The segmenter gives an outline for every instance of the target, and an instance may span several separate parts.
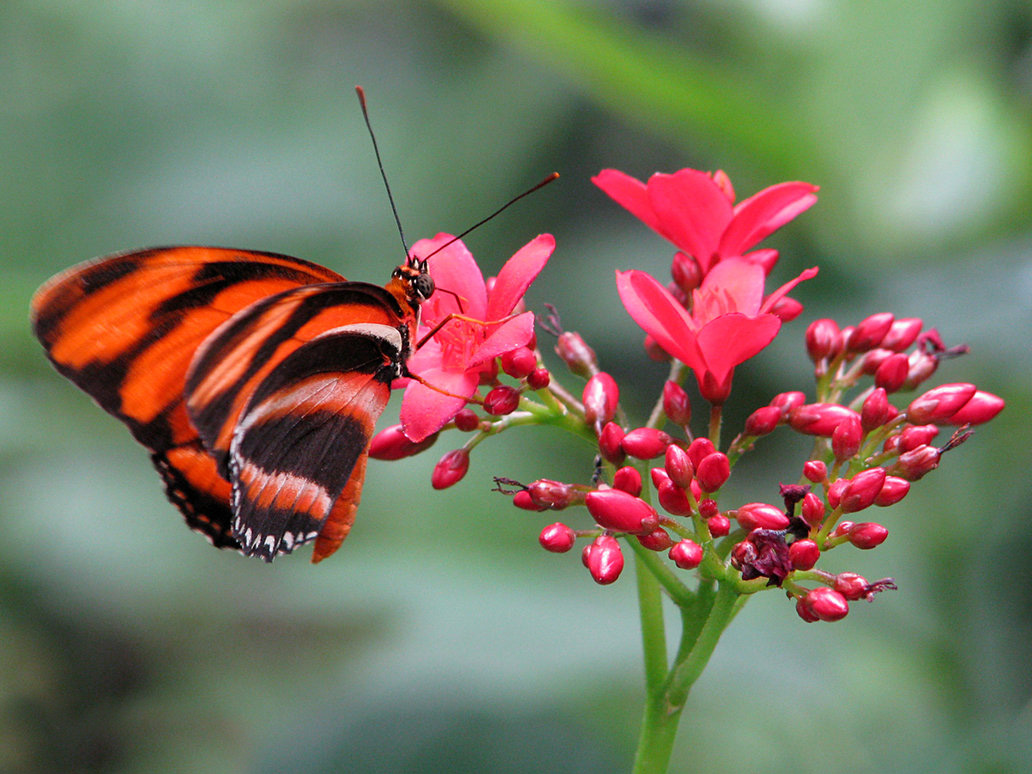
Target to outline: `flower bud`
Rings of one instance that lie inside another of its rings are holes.
[[[691,540],[684,539],[678,542],[671,547],[669,553],[669,558],[674,561],[677,566],[682,569],[693,569],[701,563],[703,556],[703,549],[699,544]]]
[[[694,474],[694,468],[686,451],[674,443],[666,447],[664,468],[675,485],[683,489],[689,487]]]
[[[806,349],[810,359],[816,363],[824,359],[833,358],[841,351],[843,344],[842,335],[837,323],[833,319],[824,318],[813,321],[807,328],[805,334]]]
[[[830,437],[840,423],[850,417],[860,418],[857,412],[839,404],[821,403],[799,405],[789,412],[788,419],[789,425],[798,432],[812,435]]]
[[[545,368],[536,368],[527,375],[526,380],[529,388],[536,391],[548,387],[550,380],[550,372]]]
[[[823,621],[832,622],[840,620],[848,614],[849,608],[848,602],[844,596],[830,588],[819,587],[810,591],[805,598],[805,605],[813,615]]]
[[[883,525],[870,522],[855,523],[849,531],[849,541],[858,548],[866,550],[874,548],[884,542],[888,535],[888,530]]]
[[[846,342],[847,351],[858,353],[868,351],[880,345],[882,341],[889,331],[894,320],[894,316],[890,313],[879,313],[870,316],[859,323],[852,332]]]
[[[782,323],[787,323],[792,321],[798,317],[802,312],[804,308],[801,302],[789,296],[781,296],[770,306],[768,311],[780,319]]]
[[[599,450],[603,458],[607,461],[615,465],[621,465],[626,457],[622,447],[622,443],[624,436],[624,431],[620,426],[613,422],[608,422],[603,428],[599,436]]]
[[[573,547],[576,537],[574,531],[565,524],[557,522],[544,528],[539,535],[539,543],[545,550],[556,553],[564,553],[569,551]]]
[[[675,382],[669,380],[664,384],[663,393],[663,408],[666,415],[671,422],[680,426],[686,426],[691,420],[691,405],[688,395],[684,389]]]
[[[631,457],[643,460],[653,459],[662,455],[672,440],[671,436],[661,430],[648,427],[641,427],[629,431],[624,437],[621,444],[624,452]]]
[[[587,378],[597,371],[597,356],[591,347],[586,344],[580,334],[569,331],[565,331],[559,335],[555,350],[558,355],[567,365],[571,372],[580,376]]]
[[[991,393],[977,390],[963,407],[949,417],[944,423],[950,425],[981,424],[993,419],[1005,406],[1005,400]]]
[[[478,429],[480,425],[480,419],[474,411],[468,408],[464,408],[457,413],[454,418],[455,425],[457,429],[463,432],[471,432]]]
[[[816,614],[810,609],[806,602],[804,597],[798,597],[796,600],[796,611],[801,619],[808,623],[813,623],[820,620]]]
[[[713,372],[706,371],[702,373],[702,378],[698,383],[699,391],[703,399],[715,406],[723,405],[729,396],[732,384],[730,373],[722,382],[717,380]]]
[[[671,266],[671,275],[674,282],[682,292],[688,295],[701,284],[703,273],[697,261],[692,257],[683,252],[678,251],[674,256]]]
[[[710,498],[704,498],[699,501],[699,512],[702,518],[707,520],[719,514],[719,508],[717,502]]]
[[[755,546],[747,540],[736,543],[732,550],[730,556],[730,562],[734,568],[740,570],[754,561],[757,556],[757,551]]]
[[[582,396],[584,408],[585,421],[598,432],[607,423],[613,419],[619,400],[619,388],[612,376],[604,372],[598,372],[589,379],[584,388]]]
[[[859,600],[865,596],[868,588],[868,583],[865,577],[858,574],[850,572],[842,572],[837,575],[834,582],[834,589],[848,600],[853,601]]]
[[[936,372],[939,362],[939,356],[918,350],[911,353],[908,359],[909,365],[907,380],[903,386],[903,390],[912,390],[928,379]]]
[[[903,499],[909,491],[910,483],[904,479],[895,476],[887,475],[881,490],[875,500],[875,505],[883,507],[894,505]]]
[[[489,391],[484,400],[484,410],[488,413],[497,416],[507,415],[515,411],[519,404],[520,396],[519,392],[512,387],[507,385],[500,385]]]
[[[460,448],[449,452],[442,456],[436,465],[432,473],[431,482],[433,488],[439,490],[447,488],[457,483],[464,477],[468,470],[470,458],[468,450]]]
[[[952,383],[939,386],[928,391],[913,400],[906,410],[907,420],[913,424],[920,425],[947,421],[965,405],[977,391],[975,385],[966,383]]]
[[[792,391],[780,393],[773,398],[768,405],[780,408],[783,418],[787,419],[790,411],[795,408],[804,404],[806,400],[805,394],[799,391]]]
[[[904,428],[899,434],[899,440],[897,446],[900,453],[906,452],[923,445],[929,444],[939,432],[939,426],[932,424],[925,425],[909,426]]]
[[[532,500],[537,506],[553,510],[560,510],[583,501],[583,492],[578,490],[573,486],[567,483],[548,479],[539,479],[528,485],[527,490]]]
[[[848,534],[854,525],[854,522],[847,520],[843,520],[837,524],[830,534],[830,537],[837,538],[848,536]]]
[[[718,513],[706,519],[711,536],[715,538],[726,536],[730,531],[730,519],[725,515]]]
[[[862,429],[866,434],[885,424],[889,419],[889,404],[887,398],[887,391],[882,387],[877,387],[867,396],[862,405],[860,416]]]
[[[895,353],[884,360],[878,367],[874,375],[875,385],[883,389],[887,392],[895,392],[902,388],[906,381],[909,374],[909,357],[902,353]]]
[[[853,513],[864,509],[873,504],[876,498],[880,493],[886,477],[885,468],[875,467],[861,472],[852,477],[848,484],[841,494],[840,506],[843,513]]]
[[[861,417],[855,414],[842,420],[832,433],[831,440],[834,457],[837,462],[842,462],[855,456],[859,451],[864,435],[861,423]]]
[[[539,505],[534,501],[529,491],[525,490],[519,490],[513,496],[513,503],[515,506],[525,510],[539,512],[547,510],[547,508]]]
[[[616,531],[637,534],[648,534],[658,526],[658,514],[648,503],[619,489],[605,489],[588,492],[584,501],[592,516],[600,526]]]
[[[827,479],[827,469],[825,463],[819,460],[808,460],[803,467],[803,474],[805,478],[813,483],[821,483]]]
[[[890,468],[890,472],[912,482],[918,480],[928,473],[938,467],[941,457],[941,452],[936,448],[929,445],[923,445],[915,448],[900,455],[895,465]]]
[[[895,353],[890,350],[878,347],[869,351],[863,356],[861,363],[861,372],[866,375],[871,375],[875,374],[880,366]]]
[[[818,495],[812,492],[808,492],[803,498],[800,507],[800,514],[805,523],[812,528],[818,528],[822,523],[825,513],[825,507],[824,503]]]
[[[816,542],[808,539],[803,539],[794,541],[789,547],[789,559],[794,569],[799,570],[808,570],[813,568],[819,559],[821,552]]]
[[[846,478],[839,478],[829,485],[827,491],[827,498],[828,506],[834,510],[840,505],[842,494],[845,489],[850,483],[850,479]]]
[[[881,342],[881,346],[898,352],[906,350],[916,339],[923,325],[923,321],[918,318],[902,318],[894,321]]]
[[[642,480],[641,475],[637,469],[631,466],[620,467],[614,474],[613,481],[613,487],[628,493],[636,497],[641,494],[642,486]]]
[[[746,420],[744,426],[744,433],[748,436],[763,436],[773,432],[782,419],[782,413],[780,407],[770,406],[766,406],[756,409]]]
[[[697,470],[699,464],[703,458],[716,451],[714,444],[706,437],[696,438],[688,447],[687,451],[689,458],[692,463],[693,467]]]
[[[704,492],[714,492],[720,489],[730,476],[730,464],[727,456],[721,452],[713,452],[702,459],[696,467],[695,479]]]
[[[665,550],[671,546],[672,541],[668,533],[662,527],[658,527],[647,535],[640,535],[635,538],[646,548],[657,552]]]
[[[414,455],[432,446],[439,436],[437,432],[419,442],[413,442],[405,434],[400,424],[391,426],[376,434],[371,441],[368,453],[371,458],[383,460],[396,460]]]
[[[669,475],[664,468],[655,467],[650,469],[650,475],[653,486],[657,489],[665,483],[669,483],[670,479]]]
[[[537,357],[531,350],[525,347],[520,347],[501,354],[501,367],[504,372],[510,376],[517,379],[523,379],[537,368]]]
[[[590,550],[586,553],[586,561],[587,567],[594,580],[601,585],[607,585],[617,580],[624,566],[624,561],[621,549],[617,540],[611,536],[601,535],[589,545]]]
[[[497,359],[491,359],[481,365],[478,372],[478,381],[480,385],[491,385],[496,384],[499,370]]]
[[[668,362],[672,359],[669,353],[650,335],[646,335],[643,340],[643,347],[647,356],[650,359],[656,362]]]
[[[691,515],[692,510],[690,502],[686,495],[684,490],[677,486],[671,481],[667,480],[660,484],[657,488],[657,499],[662,508],[672,515],[679,516],[687,516]]]
[[[783,530],[789,526],[789,517],[780,509],[773,505],[758,502],[744,505],[732,513],[742,528],[749,530],[760,528],[774,530]]]

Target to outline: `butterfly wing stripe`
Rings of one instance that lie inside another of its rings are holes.
[[[240,548],[231,531],[232,513],[230,509],[231,484],[218,474],[214,461],[197,440],[152,456],[152,461],[163,479],[169,500],[179,508],[191,528],[204,534],[214,546],[221,548]]]

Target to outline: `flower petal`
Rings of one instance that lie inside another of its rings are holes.
[[[765,314],[751,318],[737,312],[720,316],[710,321],[699,331],[697,339],[707,370],[713,374],[717,383],[723,383],[734,368],[758,353],[774,339],[780,329],[781,321],[775,315]]]
[[[633,177],[614,169],[605,169],[592,178],[592,182],[606,193],[615,201],[663,236],[667,236],[660,225],[658,217],[654,214],[645,184]]]
[[[652,207],[661,224],[660,232],[681,249],[695,257],[704,273],[708,272],[717,253],[721,237],[733,216],[733,208],[726,195],[707,173],[691,169],[683,169],[673,174],[654,174],[648,181],[647,189]]]
[[[460,411],[466,403],[466,399],[475,392],[478,382],[478,378],[475,372],[459,372],[430,369],[420,374],[428,383],[461,397],[454,397],[445,395],[418,382],[413,381],[405,390],[400,413],[401,424],[405,435],[414,442],[421,441],[438,431]]]
[[[491,326],[487,337],[470,357],[468,363],[469,367],[474,367],[519,347],[526,345],[532,338],[534,331],[534,312],[525,312],[497,326]]]
[[[735,257],[722,260],[706,275],[700,287],[695,293],[695,300],[692,316],[698,326],[722,313],[733,312],[740,312],[753,317],[758,313],[763,302],[765,275],[762,267],[742,258]],[[713,303],[706,303],[711,298]]]
[[[551,234],[542,234],[529,242],[515,253],[506,263],[498,274],[488,297],[485,320],[499,320],[511,313],[530,285],[544,267],[555,248],[555,241]]]
[[[659,282],[644,272],[636,270],[616,273],[616,282],[619,296],[626,310],[639,326],[649,334],[672,356],[694,368],[701,365],[700,356],[694,345],[694,330],[692,321],[687,312]]]
[[[765,298],[760,309],[761,312],[767,312],[771,310],[777,302],[801,282],[812,278],[818,274],[818,267],[812,267],[803,271],[794,279],[784,284]]]
[[[429,269],[437,290],[423,306],[424,317],[430,320],[438,320],[453,312],[458,312],[481,320],[485,312],[487,295],[483,276],[472,255],[462,241],[458,240],[429,258]],[[418,240],[412,247],[411,254],[416,255],[428,255],[453,238],[450,234],[440,233],[431,239]]]
[[[816,203],[818,187],[804,182],[785,182],[767,188],[739,203],[734,209],[734,216],[720,240],[719,251],[721,255],[739,255]]]

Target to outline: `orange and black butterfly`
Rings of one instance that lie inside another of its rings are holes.
[[[182,511],[189,526],[201,532],[217,547],[231,547],[268,561],[314,539],[313,563],[333,553],[349,533],[360,498],[369,443],[375,422],[388,401],[391,381],[407,374],[406,361],[413,349],[420,304],[435,291],[425,260],[410,259],[396,269],[386,287],[348,281],[328,268],[283,255],[210,247],[169,247],[119,254],[72,267],[44,284],[32,300],[33,327],[57,370],[93,397],[100,406],[125,423],[138,441],[148,448],[171,501]]]

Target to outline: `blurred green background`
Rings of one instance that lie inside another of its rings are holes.
[[[555,233],[559,248],[529,296],[533,308],[556,301],[567,326],[581,331],[624,385],[627,406],[641,422],[666,371],[640,354],[641,333],[617,304],[612,270],[639,267],[664,275],[671,248],[595,189],[587,178],[609,165],[641,177],[686,166],[727,170],[741,198],[782,179],[802,179],[822,185],[820,204],[766,243],[783,250],[774,285],[817,263],[822,274],[795,292],[808,308],[757,361],[739,371],[731,423],[784,389],[812,389],[801,336],[809,319],[830,315],[846,325],[877,311],[922,317],[974,354],[941,367],[935,381],[972,381],[1007,398],[1009,408],[881,518],[892,534],[877,552],[835,551],[827,568],[895,577],[900,587],[834,625],[804,625],[779,593],[760,594],[735,621],[690,699],[671,771],[1018,772],[1032,768],[1032,580],[1028,430],[1032,280],[1032,16],[1027,2],[830,2],[826,0],[419,2],[285,0],[163,3],[6,0],[0,7],[0,173],[3,282],[0,289],[0,772],[520,771],[615,772],[628,770],[637,731],[642,682],[632,572],[612,587],[596,587],[575,557],[547,555],[535,543],[544,519],[514,510],[490,490],[490,476],[588,478],[590,452],[555,432],[514,432],[478,448],[468,478],[443,494],[429,489],[433,461],[459,441],[446,434],[432,451],[406,462],[371,464],[358,525],[340,554],[314,568],[300,555],[268,566],[209,548],[165,500],[146,456],[124,429],[50,369],[27,327],[30,293],[52,273],[97,254],[166,243],[219,244],[283,252],[323,263],[355,279],[384,282],[401,253],[352,87],[363,84],[409,239],[462,229],[555,168],[564,177],[466,240],[487,272],[540,231]],[[793,480],[809,445],[787,440],[766,445],[737,477],[732,500],[769,499],[777,480]]]

